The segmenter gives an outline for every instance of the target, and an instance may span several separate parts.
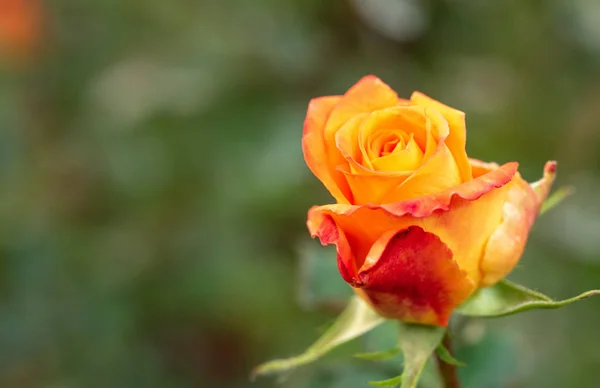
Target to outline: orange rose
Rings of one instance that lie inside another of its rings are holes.
[[[446,326],[452,311],[479,287],[492,285],[506,276],[517,263],[523,251],[529,231],[550,188],[556,167],[556,162],[547,162],[543,179],[532,185],[521,179],[515,161],[501,166],[468,158],[465,149],[466,137],[465,114],[417,92],[408,100],[400,99],[393,90],[376,77],[367,75],[343,95],[317,98],[310,102],[304,127],[303,150],[306,162],[313,173],[320,179],[336,200],[337,204],[314,207],[309,211],[307,225],[313,237],[318,236],[323,244],[337,245],[339,271],[346,282],[381,315],[409,322]]]

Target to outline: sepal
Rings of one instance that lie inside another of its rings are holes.
[[[536,309],[555,309],[586,298],[591,296],[600,294],[600,290],[593,290],[585,292],[579,295],[568,299],[556,301],[545,295],[509,281],[503,280],[492,286],[480,289],[459,307],[456,311],[458,314],[475,317],[494,317],[510,315],[529,310]]]
[[[333,324],[320,338],[303,353],[295,357],[275,360],[260,365],[254,369],[251,375],[252,380],[259,375],[264,375],[288,372],[300,366],[313,362],[327,353],[334,348],[358,337],[366,333],[374,328],[384,322],[384,318],[375,313],[363,300],[355,296]]]

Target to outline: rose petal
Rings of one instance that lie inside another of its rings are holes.
[[[438,111],[432,111],[424,117],[426,121],[417,128],[406,128],[426,139],[426,151],[423,157],[423,163],[416,171],[376,171],[370,170],[356,160],[357,149],[352,147],[352,138],[363,126],[379,124],[384,126],[401,125],[408,127],[405,118],[417,119],[412,113],[419,112],[426,113],[417,107],[396,107],[374,113],[362,122],[350,120],[338,133],[338,146],[350,166],[350,170],[340,169],[345,175],[354,197],[354,204],[389,203],[403,201],[442,191],[460,184],[460,177],[454,158],[444,143],[445,138],[448,134],[447,123]],[[435,142],[434,137],[439,141],[434,152],[429,149]],[[405,112],[412,112],[405,116]]]
[[[416,104],[425,107],[432,108],[440,112],[448,122],[450,130],[450,134],[447,139],[446,142],[455,159],[463,181],[467,181],[472,178],[471,167],[466,152],[466,129],[465,116],[464,112],[457,110],[439,102],[419,92],[414,92],[411,97],[411,101]]]
[[[480,262],[486,241],[501,222],[502,203],[506,194],[505,184],[510,182],[516,171],[517,163],[511,163],[475,179],[439,193],[407,201],[384,205],[373,205],[357,206],[336,204],[312,208],[308,218],[316,217],[317,212],[331,217],[340,230],[343,230],[346,240],[350,245],[357,268],[361,268],[373,244],[384,234],[392,230],[399,230],[412,225],[418,225],[428,232],[438,235],[450,248],[454,253],[454,259],[476,284],[480,278]]]
[[[372,247],[363,266],[358,275],[361,282],[362,296],[383,316],[408,322],[443,326],[447,326],[451,312],[473,292],[475,285],[460,269],[456,262],[452,259],[452,251],[434,234],[426,232],[418,226],[409,226],[408,228],[384,234]]]
[[[336,245],[337,253],[338,269],[343,279],[350,284],[356,284],[358,280],[357,273],[356,261],[350,245],[343,230],[338,227],[331,216],[322,212],[316,211],[317,207],[314,207],[309,210],[308,215],[307,226],[312,237],[319,237],[322,245],[327,245],[332,244]]]
[[[406,143],[403,149],[397,147],[393,152],[388,155],[372,160],[373,167],[380,171],[385,171],[404,170],[409,171],[418,169],[423,160],[423,152],[412,136]]]
[[[335,168],[346,165],[346,161],[337,148],[336,141],[336,133],[347,121],[356,116],[365,113],[370,113],[374,111],[396,105],[399,101],[396,93],[387,85],[373,75],[364,77],[347,91],[333,109],[327,121],[324,131],[324,136],[327,155],[327,164],[335,171],[331,173],[338,184],[343,181],[344,177],[342,173]]]
[[[355,116],[362,113],[368,113],[396,105],[399,99],[397,95],[391,88],[374,75],[369,75],[364,77],[360,80],[346,92],[331,114],[325,128],[325,137],[327,142],[335,147],[335,133],[346,121]]]
[[[534,223],[541,206],[547,195],[554,179],[556,162],[548,162],[545,167],[544,176],[541,180],[531,186],[517,174],[509,185],[506,201],[502,209],[502,222],[491,236],[488,242],[481,262],[482,286],[488,286],[494,284],[505,277],[516,265],[523,253],[530,230]]]
[[[472,158],[468,158],[471,165],[472,173],[473,177],[476,178],[480,176],[488,173],[499,168],[499,164],[492,162],[486,162]]]
[[[313,99],[309,104],[303,130],[302,145],[305,160],[309,168],[313,173],[325,186],[338,203],[349,203],[352,197],[346,181],[342,174],[339,180],[339,171],[332,170],[328,163],[327,151],[324,140],[324,127],[334,106],[338,103],[341,98],[340,96],[330,96]]]

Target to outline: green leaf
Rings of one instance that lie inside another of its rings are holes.
[[[436,351],[439,358],[448,364],[460,367],[466,366],[466,364],[456,359],[442,343],[440,343]]]
[[[369,384],[373,386],[384,387],[395,387],[399,386],[402,381],[404,375],[400,375],[389,379],[377,381],[370,381]]]
[[[413,324],[400,323],[399,346],[403,352],[404,362],[404,368],[401,388],[416,388],[420,376],[427,361],[439,345],[446,331],[446,328]]]
[[[594,290],[588,291],[572,298],[560,301],[556,301],[545,295],[505,280],[504,280],[490,287],[480,289],[456,310],[457,313],[468,316],[486,317],[503,316],[509,315],[533,309],[555,309],[594,295],[600,294],[600,290]]]
[[[256,367],[252,373],[251,378],[261,375],[285,372],[314,361],[336,347],[360,336],[382,323],[385,319],[378,315],[363,301],[355,295],[350,301],[346,309],[339,316],[335,322],[320,338],[301,355],[286,359],[280,359],[271,361]]]
[[[381,361],[390,359],[395,357],[401,353],[401,350],[397,347],[395,347],[390,349],[379,351],[374,352],[364,353],[355,354],[354,357],[359,358],[364,360],[375,361]]]
[[[540,212],[542,214],[553,208],[565,199],[571,195],[574,194],[575,190],[572,186],[565,186],[558,189],[545,200],[542,205]]]

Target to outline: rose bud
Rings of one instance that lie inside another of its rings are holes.
[[[466,138],[465,114],[417,92],[408,100],[400,99],[393,90],[376,77],[367,75],[343,95],[317,98],[310,102],[304,126],[302,146],[307,165],[338,203],[314,207],[309,211],[307,225],[313,237],[318,236],[323,244],[336,244],[339,272],[345,281],[382,316],[407,322],[446,326],[452,311],[480,287],[490,286],[502,279],[513,269],[522,255],[529,232],[553,181],[556,162],[547,162],[543,179],[534,184],[527,183],[517,171],[518,164],[514,161],[501,166],[468,158],[465,150]]]

